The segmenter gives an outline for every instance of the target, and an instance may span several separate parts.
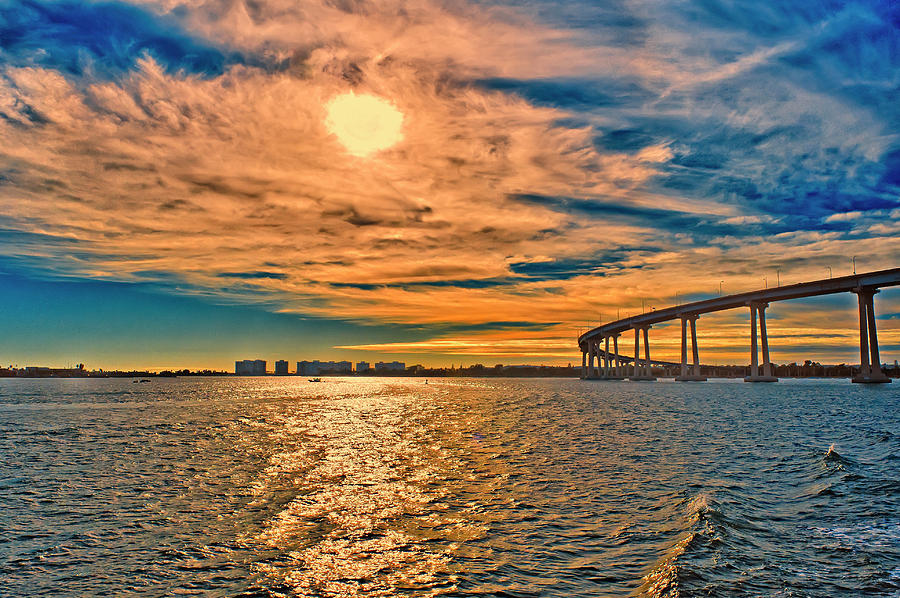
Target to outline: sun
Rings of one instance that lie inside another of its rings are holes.
[[[390,102],[374,95],[349,92],[334,96],[326,105],[327,114],[325,123],[329,131],[336,136],[349,153],[363,158],[393,146],[402,139],[403,114]]]

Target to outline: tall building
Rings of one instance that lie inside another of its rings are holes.
[[[288,375],[288,361],[284,360],[279,360],[275,362],[275,375]]]
[[[267,362],[264,360],[243,360],[235,362],[235,374],[240,375],[265,375]]]
[[[325,373],[348,373],[352,372],[352,363],[348,361],[324,361],[315,360],[311,361],[303,361],[297,362],[297,372],[301,375],[317,375]]]
[[[375,367],[375,372],[384,371],[405,371],[406,367],[404,362],[392,361],[394,362],[376,362]]]
[[[361,361],[356,364],[356,372],[358,373],[362,373],[366,372],[370,369],[370,365],[369,363],[364,361]]]

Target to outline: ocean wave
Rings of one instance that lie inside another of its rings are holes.
[[[631,595],[648,598],[678,598],[681,594],[680,579],[687,574],[693,577],[697,576],[696,572],[685,570],[685,566],[682,562],[686,556],[695,551],[712,549],[721,542],[721,536],[726,525],[724,518],[709,493],[701,492],[683,501],[682,508],[682,520],[686,527],[675,542],[654,565],[649,573],[642,578],[640,587]]]
[[[835,444],[831,444],[826,452],[822,458],[823,461],[829,463],[838,463],[844,465],[853,463],[853,461],[839,454],[835,448]]]
[[[844,525],[832,527],[814,527],[813,532],[822,540],[826,540],[828,545],[832,547],[840,547],[850,549],[863,549],[867,551],[874,549],[900,549],[900,519],[886,519],[878,521],[863,522],[852,525]]]

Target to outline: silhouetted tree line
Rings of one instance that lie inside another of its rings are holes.
[[[850,378],[858,374],[860,370],[859,366],[853,366],[846,364],[828,365],[806,359],[801,365],[795,362],[784,364],[772,364],[773,375],[780,378]],[[701,374],[708,377],[729,377],[740,378],[750,375],[750,365],[701,366]],[[668,366],[666,367],[653,368],[654,375],[661,377],[679,375],[681,366]],[[890,377],[900,377],[900,369],[892,364],[883,364],[883,372]],[[760,364],[760,372],[762,369],[762,364]]]

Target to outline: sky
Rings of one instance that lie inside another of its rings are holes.
[[[894,1],[768,3],[712,0],[583,2],[526,0],[511,3],[414,0],[140,0],[134,1],[0,0],[0,364],[230,369],[237,358],[396,360],[427,365],[579,362],[576,334],[589,326],[678,302],[852,273],[889,268],[900,266],[900,10]],[[767,311],[773,361],[859,362],[855,297],[850,294],[774,304]],[[749,310],[711,314],[698,321],[701,362],[748,363]],[[900,359],[900,289],[884,289],[875,299],[883,360]],[[676,324],[651,330],[653,357],[677,357],[681,332]]]

